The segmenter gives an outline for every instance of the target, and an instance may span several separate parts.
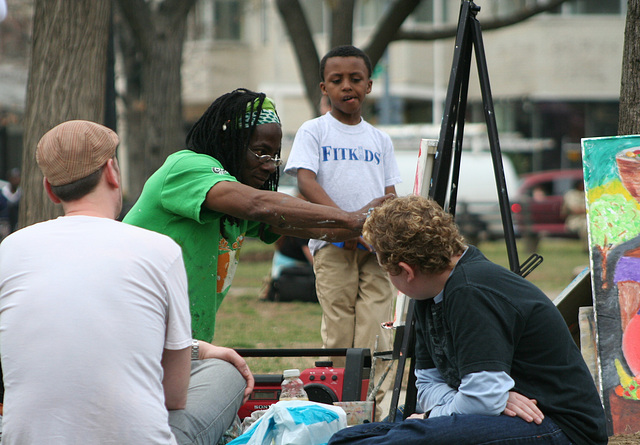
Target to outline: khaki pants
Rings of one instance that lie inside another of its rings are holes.
[[[377,351],[390,351],[392,347],[392,331],[381,328],[381,323],[393,320],[393,308],[396,292],[385,273],[378,264],[375,254],[361,249],[347,250],[329,244],[314,254],[314,269],[316,276],[316,287],[318,298],[323,310],[321,333],[324,348],[369,348],[373,354],[377,335],[378,339]],[[392,384],[393,377],[390,373],[376,395],[378,419],[382,399]],[[376,384],[389,363],[377,360],[375,375]],[[344,357],[332,357],[335,367],[345,367]]]

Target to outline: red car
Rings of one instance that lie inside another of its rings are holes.
[[[564,194],[569,190],[580,186],[583,182],[583,171],[579,169],[568,169],[564,170],[553,170],[531,173],[523,175],[515,198],[511,207],[515,224],[519,233],[524,236],[537,239],[541,236],[551,236],[576,237],[576,235],[568,231],[565,226],[565,216],[562,211]]]

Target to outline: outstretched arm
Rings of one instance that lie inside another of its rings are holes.
[[[207,208],[239,218],[254,221],[263,222],[270,225],[273,232],[280,234],[308,238],[315,238],[331,240],[341,240],[359,235],[367,215],[367,209],[375,207],[393,196],[379,197],[358,211],[347,212],[338,208],[315,204],[281,193],[256,189],[237,182],[225,181],[218,183],[211,188],[207,194],[205,204]]]
[[[307,200],[313,203],[339,208],[338,206],[317,181],[317,176],[315,172],[304,168],[299,168],[296,172],[297,181],[300,192]],[[344,248],[348,250],[355,250],[359,243],[368,250],[373,251],[367,242],[360,236],[356,236],[348,239],[344,239]],[[385,187],[385,196],[395,196],[395,186]],[[370,203],[366,207],[362,209],[363,211],[375,206]]]
[[[338,208],[338,206],[317,181],[317,177],[316,173],[310,170],[302,168],[298,168],[296,172],[297,182],[300,192],[309,202],[328,206]],[[359,237],[348,238],[350,239],[345,239],[344,248],[350,250],[355,250],[356,248]]]

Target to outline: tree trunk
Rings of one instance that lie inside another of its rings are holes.
[[[334,0],[333,2],[329,2],[331,10],[331,28],[329,40],[329,49],[342,45],[347,45],[353,43],[353,25],[355,4],[355,0]]]
[[[321,95],[319,84],[320,80],[319,73],[320,61],[311,31],[301,6],[298,0],[276,0],[276,5],[287,31],[297,57],[298,65],[309,102],[313,110],[319,114],[319,106]]]
[[[640,0],[628,0],[623,55],[620,97],[618,135],[636,134],[640,134],[640,87],[639,83],[640,79],[638,73],[640,73]]]
[[[19,228],[41,221],[53,218],[61,214],[61,209],[50,202],[43,188],[42,175],[35,161],[36,146],[42,135],[57,124],[73,119],[84,119],[102,123],[104,118],[104,109],[107,53],[111,8],[111,0],[35,0],[32,50],[27,89],[23,159],[23,196],[20,207]]]
[[[125,112],[127,128],[124,132],[129,155],[129,186],[126,197],[129,202],[134,202],[139,195],[145,182],[152,173],[159,168],[168,155],[185,147],[181,95],[181,66],[187,14],[194,4],[196,0],[166,0],[153,9],[150,4],[142,0],[119,0],[119,5],[133,38],[134,52],[129,51],[130,57],[139,58],[139,69],[135,75],[132,71],[127,72],[129,89],[125,95]],[[125,61],[125,67],[136,66]],[[135,83],[129,76],[134,76]]]
[[[141,71],[142,89],[131,113],[137,115],[131,124],[139,123],[140,127],[136,129],[132,124],[127,132],[128,141],[136,141],[136,145],[129,145],[129,166],[131,174],[127,196],[130,201],[137,199],[147,178],[160,167],[168,155],[183,148],[185,144],[185,137],[183,123],[181,95],[181,73],[182,47],[184,35],[184,21],[178,29],[174,28],[173,33],[168,33],[166,39],[154,41],[143,57]]]
[[[123,117],[120,126],[120,135],[127,148],[127,169],[123,171],[127,181],[125,193],[125,208],[123,212],[127,211],[128,204],[131,204],[130,182],[136,178],[135,166],[143,164],[144,133],[141,121],[144,113],[143,101],[141,95],[142,61],[130,26],[123,20],[118,8],[116,8],[115,21],[115,32],[117,44],[117,51],[121,58],[125,85],[122,91],[118,91],[118,95],[122,98],[124,105],[121,110]],[[139,190],[141,184],[135,184],[134,189]]]

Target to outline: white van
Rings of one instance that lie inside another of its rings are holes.
[[[456,210],[456,221],[468,242],[474,244],[481,240],[501,238],[504,236],[493,164],[490,152],[463,151],[461,158]],[[399,166],[403,182],[395,186],[399,197],[412,193],[415,179],[418,155],[418,147],[414,150],[395,150],[395,156]],[[515,195],[519,185],[519,181],[514,167],[510,159],[503,156],[503,167],[508,196]]]

